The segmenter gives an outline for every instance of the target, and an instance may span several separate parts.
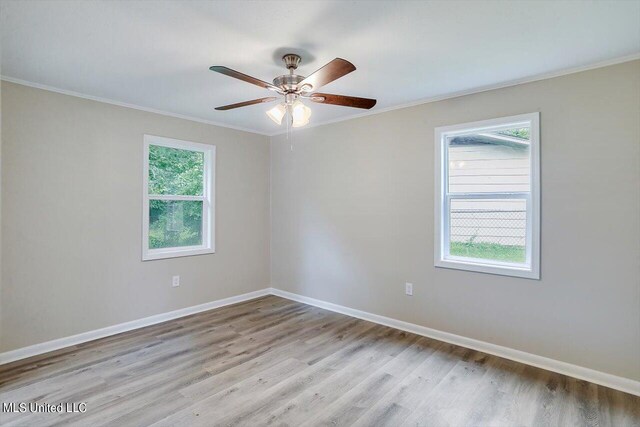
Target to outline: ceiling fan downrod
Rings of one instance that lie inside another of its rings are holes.
[[[301,56],[294,54],[287,54],[282,57],[282,59],[290,74],[284,74],[273,79],[273,84],[283,90],[285,97],[285,101],[289,106],[298,98],[299,92],[298,84],[306,77],[295,74],[294,73],[301,61]]]

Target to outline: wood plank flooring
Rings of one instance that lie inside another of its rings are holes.
[[[0,394],[2,402],[86,402],[86,413],[0,413],[0,426],[38,426],[61,425],[88,426],[218,426],[236,425],[257,426],[324,426],[329,425],[386,426],[640,426],[640,398],[604,387],[471,350],[272,296],[268,296],[56,351],[0,367]]]

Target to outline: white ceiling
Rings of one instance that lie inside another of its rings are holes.
[[[1,71],[3,76],[135,105],[271,134],[281,130],[263,114],[269,107],[263,104],[225,112],[213,110],[217,106],[267,96],[273,93],[208,70],[210,65],[224,65],[267,81],[285,72],[279,58],[288,51],[301,53],[303,61],[298,74],[307,75],[335,57],[347,58],[358,70],[322,88],[324,92],[378,98],[373,111],[425,99],[623,57],[640,52],[640,1],[357,1],[255,1],[2,1],[1,27]],[[358,109],[312,104],[314,124],[362,113]]]

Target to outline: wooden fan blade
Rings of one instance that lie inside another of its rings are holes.
[[[300,82],[297,87],[303,92],[308,92],[319,89],[320,87],[325,85],[357,69],[356,67],[350,62],[340,58],[336,58],[328,63]]]
[[[210,70],[244,81],[255,85],[263,88],[279,92],[281,89],[269,83],[234,70],[227,67],[221,66],[211,66]]]
[[[227,105],[215,108],[216,110],[220,110],[223,111],[238,108],[256,104],[264,103],[273,101],[278,99],[278,97],[264,97],[266,98],[262,98],[249,101],[242,102],[234,104]]]
[[[373,99],[339,95],[320,93],[314,93],[310,95],[309,99],[314,102],[328,104],[352,107],[366,109],[370,109],[376,104],[377,100]]]

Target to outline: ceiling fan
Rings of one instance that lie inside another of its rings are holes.
[[[247,75],[223,66],[211,66],[210,70],[238,79],[275,92],[283,97],[283,102],[267,111],[267,115],[280,126],[284,117],[289,114],[293,127],[299,127],[307,124],[311,115],[311,109],[302,103],[301,98],[317,103],[345,106],[366,109],[370,109],[376,104],[376,100],[372,99],[315,92],[321,87],[355,70],[355,66],[348,61],[337,57],[307,77],[301,76],[294,73],[301,61],[301,56],[294,54],[285,54],[282,59],[290,73],[281,75],[275,78],[272,84]],[[271,102],[281,98],[273,96],[218,107],[215,109],[224,111],[252,105]]]

